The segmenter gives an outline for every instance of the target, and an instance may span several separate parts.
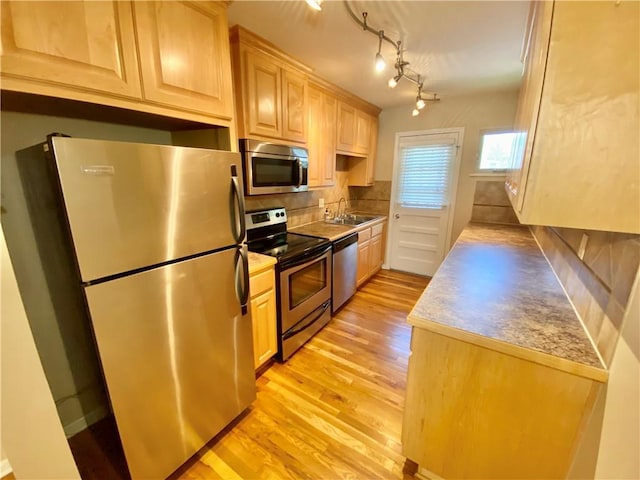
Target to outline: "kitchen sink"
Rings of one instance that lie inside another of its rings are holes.
[[[348,214],[344,216],[324,221],[330,224],[345,225],[350,225],[355,226],[373,220],[377,218],[376,216],[360,215],[356,215]]]

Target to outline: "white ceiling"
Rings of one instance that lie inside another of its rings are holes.
[[[348,1],[353,10],[360,18],[363,11],[368,13],[368,25],[396,41],[401,40],[405,50],[404,59],[410,63],[409,67],[424,77],[424,93],[437,93],[442,97],[490,91],[515,90],[519,86],[522,67],[520,57],[529,1],[414,1],[396,0],[392,1]],[[303,0],[277,1],[255,1],[235,0],[228,9],[229,25],[239,24],[268,40],[312,68],[318,75],[382,108],[411,104],[416,98],[417,88],[404,78],[393,91],[387,85],[388,79],[394,75],[395,51],[392,45],[383,42],[382,53],[387,62],[387,69],[381,74],[376,74],[373,67],[379,39],[373,34],[365,31],[349,16],[343,1],[325,1],[320,12],[310,9]]]

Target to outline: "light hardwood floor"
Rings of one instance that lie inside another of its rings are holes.
[[[359,290],[355,296],[338,312],[327,326],[284,364],[275,363],[257,379],[257,399],[245,413],[175,473],[170,479],[263,479],[267,478],[308,479],[396,479],[409,478],[402,471],[405,459],[401,454],[400,441],[410,337],[410,328],[405,322],[408,313],[428,283],[426,278],[390,271],[381,271]],[[89,466],[78,456],[79,467],[84,479],[122,478],[116,461],[104,466],[97,465],[95,458]]]

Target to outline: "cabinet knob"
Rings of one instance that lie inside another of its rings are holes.
[[[399,217],[401,216],[397,213],[393,216],[397,219],[401,218]]]

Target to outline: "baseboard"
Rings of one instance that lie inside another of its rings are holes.
[[[106,408],[102,406],[100,406],[93,410],[82,417],[64,426],[64,431],[67,438],[69,438],[82,431],[103,418],[107,416],[108,412]]]
[[[0,478],[2,478],[6,476],[11,473],[13,471],[8,459],[3,459],[0,463]]]

